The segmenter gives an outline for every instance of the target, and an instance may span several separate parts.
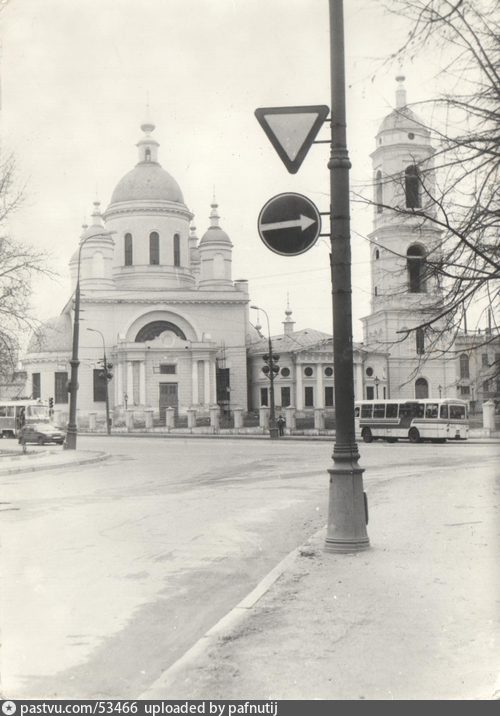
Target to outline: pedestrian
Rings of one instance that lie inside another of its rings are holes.
[[[286,422],[283,416],[281,414],[278,418],[277,423],[278,425],[279,435],[282,436],[284,435],[284,429]]]

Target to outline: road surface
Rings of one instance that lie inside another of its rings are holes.
[[[5,698],[133,698],[142,692],[220,618],[242,599],[278,561],[326,523],[331,443],[315,441],[220,440],[185,438],[79,438],[79,449],[107,450],[112,457],[106,462],[63,470],[20,474],[0,478],[2,485],[1,525],[3,590],[2,603],[2,690]],[[493,465],[499,450],[496,444],[392,445],[361,445],[366,488],[371,500],[371,520],[376,519],[376,488],[403,475],[417,478],[441,465],[453,470],[480,462]]]

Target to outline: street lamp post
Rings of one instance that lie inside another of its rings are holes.
[[[263,309],[255,305],[251,305],[249,308],[263,312],[266,318],[268,330],[268,351],[269,359],[266,361],[268,365],[269,369],[267,374],[270,381],[270,404],[269,425],[270,439],[278,439],[278,429],[276,424],[275,409],[275,405],[274,382],[276,365],[275,356],[273,356],[271,335],[269,318],[267,312]]]
[[[81,252],[84,245],[93,236],[88,236],[81,241],[79,246],[77,268],[77,278],[74,299],[74,317],[73,328],[72,357],[70,361],[71,369],[71,376],[68,390],[70,395],[69,416],[66,439],[64,446],[67,449],[75,450],[77,442],[77,427],[76,423],[77,401],[78,384],[79,350],[79,333],[80,311],[80,276]]]
[[[331,228],[331,267],[333,310],[333,335],[336,423],[336,434],[333,455],[333,468],[329,469],[330,479],[328,523],[325,550],[329,552],[356,552],[369,548],[369,541],[366,528],[367,510],[362,478],[363,470],[358,463],[359,453],[355,438],[352,324],[352,305],[349,189],[349,170],[351,166],[347,149],[346,130],[345,71],[343,5],[342,0],[329,0],[330,27],[331,95],[331,152],[329,161],[331,202],[330,212]]]
[[[101,331],[91,328],[87,328],[88,331],[94,332],[100,335],[102,340],[103,346],[103,370],[105,382],[105,400],[106,422],[106,426],[107,434],[111,435],[111,430],[109,408],[109,402],[108,379],[108,365],[107,361],[106,352],[105,341],[104,336]]]
[[[376,399],[380,398],[379,397],[379,389],[380,379],[376,376],[374,380],[376,392]]]

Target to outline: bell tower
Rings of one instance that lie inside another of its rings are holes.
[[[374,207],[373,230],[370,235],[371,313],[363,319],[364,343],[368,350],[381,350],[388,353],[391,376],[391,397],[422,397],[431,390],[429,378],[422,378],[427,387],[416,390],[414,377],[419,375],[423,357],[427,356],[430,346],[423,330],[404,332],[425,322],[435,312],[441,301],[441,287],[432,267],[439,261],[441,249],[439,229],[428,220],[424,220],[423,213],[432,215],[435,182],[431,133],[420,118],[408,107],[403,75],[396,77],[397,84],[395,108],[382,122],[376,136],[376,149],[371,155],[373,168],[373,203]]]

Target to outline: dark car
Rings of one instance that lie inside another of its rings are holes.
[[[19,437],[19,441],[21,444],[32,443],[36,443],[41,445],[52,442],[58,444],[63,444],[65,438],[65,434],[60,429],[48,422],[39,422],[25,425],[22,429]]]

